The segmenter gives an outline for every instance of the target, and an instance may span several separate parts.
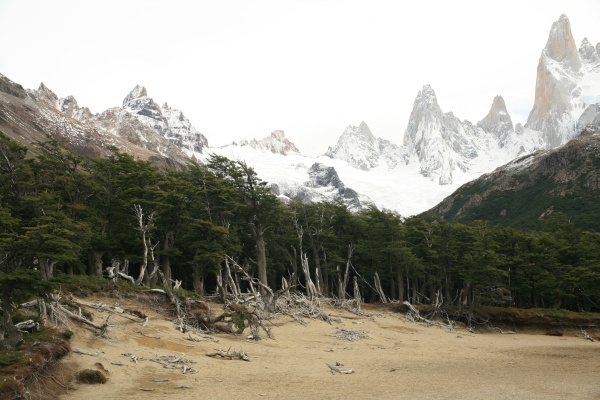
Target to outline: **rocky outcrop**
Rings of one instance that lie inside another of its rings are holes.
[[[136,117],[140,122],[148,127],[157,131],[163,136],[185,151],[201,153],[209,145],[206,137],[195,128],[180,110],[170,108],[166,102],[161,108],[152,98],[148,97],[146,88],[137,84],[136,87],[123,99],[123,109]]]
[[[86,107],[79,107],[74,97],[70,95],[65,98],[60,98],[58,101],[58,109],[63,113],[79,121],[85,121],[93,117],[93,115],[90,110]]]
[[[11,96],[16,97],[22,99],[27,97],[27,92],[21,85],[17,84],[8,78],[1,74],[0,75],[0,91]]]
[[[355,190],[346,187],[339,177],[334,167],[327,166],[321,163],[315,163],[308,169],[309,177],[309,181],[305,183],[308,188],[330,191],[334,192],[336,198],[338,198],[352,210],[358,210],[363,209],[371,204],[369,199],[363,196],[362,198]]]
[[[258,141],[254,139],[249,142],[242,143],[241,146],[246,144],[253,148],[269,151],[275,154],[288,155],[300,155],[300,152],[294,143],[293,143],[286,138],[283,130],[277,130],[272,132],[269,136]]]
[[[587,108],[578,120],[577,125],[577,132],[580,133],[586,130],[600,130],[600,104],[592,104]]]
[[[589,42],[587,38],[584,38],[578,52],[581,59],[582,60],[587,63],[592,64],[598,63],[600,60],[600,55],[598,49],[600,46],[599,42],[596,48]]]
[[[485,132],[493,134],[498,140],[499,146],[504,147],[510,134],[514,132],[514,128],[512,120],[506,108],[506,105],[502,96],[495,96],[490,110],[486,116],[482,120],[477,123],[477,127],[481,128]]]
[[[164,134],[166,138],[181,148],[200,153],[208,147],[208,141],[206,137],[195,128],[180,110],[170,108],[166,102],[161,108],[162,113],[166,121],[168,128]]]
[[[45,102],[48,106],[56,108],[58,104],[58,98],[56,94],[51,90],[42,82],[38,88],[38,89],[32,91],[33,95],[39,101]]]

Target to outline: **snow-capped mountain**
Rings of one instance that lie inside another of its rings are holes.
[[[253,139],[247,144],[251,147],[255,149],[260,149],[269,151],[275,154],[288,155],[300,155],[300,152],[296,146],[290,141],[285,137],[285,132],[281,130],[277,130],[272,132],[269,136],[260,140]]]
[[[350,165],[361,170],[368,171],[381,165],[385,165],[392,170],[402,159],[402,152],[400,147],[386,140],[374,136],[364,120],[358,127],[349,125],[342,134],[335,147],[329,147],[325,155],[331,158],[337,158],[345,161]]]
[[[575,45],[568,18],[563,15],[552,26],[547,43],[542,53],[538,67],[534,106],[525,125],[514,126],[502,96],[496,96],[488,114],[476,124],[458,118],[451,112],[444,113],[439,106],[433,88],[426,84],[417,94],[401,146],[393,150],[401,154],[393,160],[400,165],[418,163],[420,174],[442,185],[452,184],[473,173],[487,172],[519,156],[539,149],[554,148],[577,136],[597,115],[595,104],[600,102],[600,44],[595,47],[585,38],[578,50]],[[331,157],[341,159],[358,168],[365,170],[380,165],[373,135],[362,123],[359,128],[349,127],[340,138],[334,149],[330,148],[326,154]],[[388,163],[392,169],[397,165]]]
[[[153,99],[148,97],[146,88],[142,86],[137,85],[125,98],[123,102],[123,109],[136,117],[140,122],[149,127],[156,130],[179,147],[190,152],[201,152],[204,148],[208,147],[208,142],[205,136],[195,129],[189,121],[180,110],[170,108],[166,102],[162,107],[155,103]]]
[[[79,106],[73,96],[59,98],[43,84],[36,90],[27,90],[0,74],[0,130],[23,143],[33,143],[44,139],[48,134],[67,143],[69,147],[85,155],[102,156],[109,154],[109,147],[114,146],[141,159],[152,160],[171,167],[183,168],[191,158],[206,160],[211,152],[247,162],[282,200],[318,201],[340,199],[353,210],[363,209],[372,205],[408,216],[430,209],[461,185],[519,156],[526,155],[537,149],[547,149],[563,144],[591,125],[600,126],[600,45],[593,46],[586,38],[576,50],[567,16],[562,16],[553,25],[539,62],[534,106],[525,125],[514,125],[502,96],[495,96],[488,114],[475,124],[440,109],[433,87],[425,85],[416,96],[408,124],[399,145],[376,137],[365,122],[345,129],[335,146],[329,148],[325,155],[317,158],[303,156],[282,131],[275,131],[263,139],[244,140],[221,148],[209,148],[207,138],[194,127],[181,111],[171,108],[165,103],[161,106],[150,97],[143,86],[136,86],[125,98],[122,105],[93,115],[88,108]]]
[[[155,129],[144,124],[133,114],[122,108],[112,108],[94,116],[87,107],[80,107],[73,96],[59,98],[55,93],[42,83],[37,90],[28,90],[0,74],[0,130],[14,139],[25,145],[36,155],[35,143],[46,141],[49,135],[72,150],[84,155],[98,157],[110,155],[110,148],[115,147],[140,159],[152,161],[160,165],[176,168],[184,168],[190,160],[181,147],[172,142]]]
[[[600,102],[600,63],[598,53],[599,46],[593,47],[586,38],[582,43],[581,48],[577,50],[571,31],[569,19],[564,14],[553,24],[546,45],[543,50],[538,64],[534,106],[524,127],[535,131],[539,131],[546,148],[552,148],[565,143],[577,135],[576,122],[588,105]]]

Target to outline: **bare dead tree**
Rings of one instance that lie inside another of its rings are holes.
[[[106,270],[108,277],[114,281],[118,280],[119,276],[129,281],[133,285],[135,285],[135,279],[131,276],[127,274],[128,268],[128,260],[125,260],[123,270],[120,269],[120,261],[113,259],[111,262],[111,267],[107,267]]]
[[[162,271],[159,269],[157,273],[163,282],[164,291],[170,301],[175,307],[176,314],[178,319],[183,319],[183,313],[182,309],[181,302],[178,297],[174,295],[172,291],[171,282],[166,280]]]
[[[344,271],[343,279],[338,273],[338,296],[340,300],[346,300],[346,289],[349,282],[349,273],[351,262],[351,260],[354,248],[352,243],[348,245],[348,256],[346,262],[345,273]]]
[[[233,294],[236,298],[239,298],[241,294],[241,291],[238,284],[234,279],[232,275],[231,270],[229,263],[229,261],[230,257],[226,256],[225,259],[225,273],[227,281],[232,290]]]
[[[306,293],[309,300],[313,301],[319,297],[317,288],[311,278],[309,269],[308,260],[306,254],[301,253],[301,258],[302,268],[305,276],[306,284]]]
[[[355,275],[353,279],[354,287],[354,299],[356,300],[357,304],[358,311],[360,311],[362,301],[359,288],[358,281],[358,279]]]
[[[375,272],[374,277],[374,282],[376,291],[382,302],[383,303],[388,303],[388,301],[382,288],[379,276],[377,272]]]
[[[141,236],[143,249],[142,254],[142,263],[140,267],[140,272],[138,277],[135,282],[136,285],[140,285],[144,279],[146,274],[146,270],[148,265],[148,259],[149,245],[148,241],[149,239],[148,235],[153,226],[154,219],[156,215],[154,211],[149,213],[148,215],[145,215],[142,206],[139,204],[134,204],[134,211],[137,221],[138,225],[137,229],[139,230]]]

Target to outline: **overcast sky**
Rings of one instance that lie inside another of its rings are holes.
[[[426,84],[433,86],[442,110],[475,123],[486,115],[496,94],[503,96],[514,122],[524,122],[533,104],[537,63],[553,22],[564,12],[569,18],[577,47],[586,36],[594,45],[600,41],[600,0],[413,1],[289,0],[131,1],[0,0],[0,73],[29,89],[37,88],[42,81],[60,97],[73,95],[81,106],[88,106],[94,114],[119,105],[136,84],[146,86],[150,98],[183,111],[197,129],[206,135],[211,147],[246,138],[262,138],[279,129],[306,154],[319,155],[335,144],[346,126],[366,122],[374,134],[400,145],[417,92]]]

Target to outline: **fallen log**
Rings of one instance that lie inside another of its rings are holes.
[[[94,357],[98,357],[100,353],[98,352],[89,352],[80,350],[74,347],[73,352],[77,354],[86,355]]]
[[[15,326],[19,331],[24,333],[26,332],[39,331],[39,323],[35,322],[32,320],[28,320],[15,324]]]
[[[100,335],[104,335],[108,328],[108,319],[110,318],[110,314],[107,318],[104,324],[100,325],[93,322],[89,320],[70,311],[57,302],[54,305],[59,311],[65,314],[70,318],[74,320],[85,324],[93,327],[100,330]]]

